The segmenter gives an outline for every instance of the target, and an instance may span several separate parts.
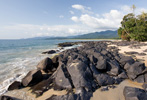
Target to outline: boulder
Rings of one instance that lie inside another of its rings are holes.
[[[107,64],[106,58],[105,60],[103,56],[99,56],[101,57],[98,57],[98,61],[96,67],[98,70],[106,70]]]
[[[119,61],[122,67],[127,63],[132,64],[135,62],[133,58],[129,56],[121,56],[121,59]]]
[[[46,71],[44,72],[53,71],[54,70],[53,63],[51,59],[47,57],[47,58],[44,59],[37,65],[37,69],[42,70]]]
[[[126,100],[147,100],[147,93],[143,90],[138,88],[130,87],[126,86],[123,91],[123,92],[125,99]]]
[[[54,50],[50,50],[48,51],[42,52],[42,54],[53,54],[57,52]]]
[[[31,86],[36,84],[40,82],[41,80],[42,82],[43,77],[41,71],[39,70],[33,70],[29,72],[22,80],[22,85],[25,86]]]
[[[86,65],[88,64],[86,64],[80,60],[74,60],[71,64],[70,63],[68,67],[67,65],[67,69],[69,73],[71,76],[72,81],[74,86],[76,87],[74,88],[79,88],[83,87],[89,90],[92,90],[92,83],[91,85],[92,79],[92,75],[90,70],[88,66]]]
[[[20,89],[22,87],[21,82],[15,81],[8,87],[8,91],[15,90],[16,89]]]
[[[124,79],[128,79],[128,77],[125,71],[121,72],[118,76],[118,78]]]
[[[131,79],[135,79],[138,75],[142,74],[146,68],[144,63],[139,62],[135,62],[135,63],[130,65],[127,69],[127,73],[129,78]]]
[[[64,89],[68,89],[68,90],[72,89],[73,85],[71,78],[65,66],[61,61],[59,64],[59,67],[55,76],[55,83],[53,83],[57,85],[56,86],[55,88],[60,90]]]
[[[144,75],[140,75],[133,81],[135,81],[139,83],[144,83],[145,82],[144,78],[145,79]]]
[[[98,74],[93,77],[95,77],[97,82],[99,86],[103,86],[112,85],[115,83],[115,80],[112,76],[111,78],[108,74],[100,73],[102,74]]]
[[[114,59],[113,61],[108,61],[107,64],[107,72],[110,76],[111,75],[117,76],[120,72],[120,67],[118,63],[118,61],[117,63]]]

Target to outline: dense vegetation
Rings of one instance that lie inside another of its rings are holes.
[[[121,26],[118,30],[118,34],[121,39],[131,41],[129,40],[143,41],[147,41],[147,13],[144,13],[144,12],[140,15],[139,15],[136,17],[134,13],[130,13],[124,16],[122,21],[121,22]]]

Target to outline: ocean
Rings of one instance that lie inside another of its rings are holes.
[[[19,81],[31,70],[36,68],[37,63],[46,57],[50,57],[52,55],[44,54],[40,54],[44,51],[46,51],[52,49],[58,49],[57,45],[58,43],[67,42],[82,41],[80,40],[56,40],[38,39],[23,39],[19,40],[0,40],[0,95],[6,92],[9,85],[13,82],[17,80],[18,81]]]

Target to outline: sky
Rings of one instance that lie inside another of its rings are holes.
[[[53,37],[58,36],[71,36],[83,34],[108,30],[116,30],[120,27],[120,23],[124,15],[125,15],[132,12],[131,6],[134,4],[136,6],[135,13],[136,15],[141,14],[142,11],[147,12],[147,0],[0,0],[0,39],[17,39],[28,38],[45,36],[49,36]]]

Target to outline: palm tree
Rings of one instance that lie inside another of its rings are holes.
[[[133,4],[131,8],[132,8],[135,19],[136,26],[137,30],[136,32],[138,33],[138,25],[137,24],[135,12],[136,6]]]
[[[133,13],[135,16],[135,12],[136,6],[133,4],[131,8],[132,8],[133,12]]]

